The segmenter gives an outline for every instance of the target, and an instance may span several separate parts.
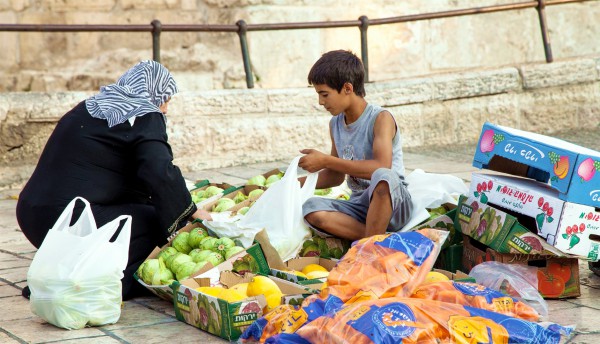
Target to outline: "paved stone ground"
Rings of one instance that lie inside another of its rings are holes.
[[[113,325],[69,331],[54,327],[32,313],[27,300],[21,297],[21,290],[26,284],[27,269],[36,252],[19,230],[14,214],[16,202],[12,196],[17,195],[19,190],[4,190],[0,195],[0,310],[0,339],[0,343],[182,343],[196,342],[208,343],[222,343],[226,341],[181,322],[174,317],[173,305],[156,297],[139,298],[124,303],[121,319]],[[589,271],[585,262],[580,262],[581,297],[564,300],[548,300],[549,315],[547,320],[564,325],[576,325],[575,336],[562,342],[575,343],[600,343],[600,278]],[[419,168],[432,173],[449,173],[457,176],[469,183],[471,172],[476,171],[471,165],[475,144],[456,147],[432,147],[406,150],[405,162],[408,171]],[[188,173],[186,177],[191,180],[207,178],[212,181],[240,184],[251,176],[277,168],[285,168],[290,161],[277,162]],[[566,133],[557,136],[600,151],[600,130],[594,130]]]

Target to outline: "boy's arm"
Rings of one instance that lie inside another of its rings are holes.
[[[314,172],[322,170],[319,175],[319,182],[321,179],[321,173],[325,172],[329,173],[336,172],[343,175],[347,174],[359,178],[370,180],[372,175],[375,170],[382,167],[387,168],[391,168],[392,162],[392,143],[396,130],[396,124],[391,114],[387,111],[382,111],[378,116],[374,124],[373,155],[373,160],[348,160],[339,158],[337,154],[327,155],[313,149],[305,149],[300,152],[306,154],[301,160],[304,164],[303,168],[310,172]]]

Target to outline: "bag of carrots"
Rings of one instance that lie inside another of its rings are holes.
[[[534,308],[519,300],[506,295],[500,292],[475,283],[447,281],[441,281],[423,284],[417,288],[411,297],[414,298],[429,299],[479,308],[535,322],[540,320],[540,316]]]
[[[365,301],[346,305],[336,313],[324,315],[298,329],[294,335],[274,336],[266,342],[271,343],[350,343],[354,344],[389,343],[456,343],[460,344],[483,343],[505,344],[512,343],[551,344],[560,342],[561,335],[569,335],[572,329],[553,324],[547,328],[536,323],[477,308],[432,300],[394,297],[384,299]]]
[[[431,270],[441,247],[447,236],[447,232],[429,228],[411,232],[399,232],[374,236],[356,241],[328,275],[327,286],[317,295],[313,295],[305,299],[300,309],[281,306],[273,310],[251,325],[242,335],[242,342],[264,341],[268,338],[280,333],[292,333],[303,325],[324,314],[332,314],[339,310],[344,304],[395,296],[409,297],[413,292],[425,279],[427,272]]]

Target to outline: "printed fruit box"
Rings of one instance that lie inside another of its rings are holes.
[[[480,202],[490,204],[497,208],[504,208],[508,212],[517,213],[519,221],[524,224],[528,223],[528,228],[537,230],[537,233],[549,243],[563,252],[592,260],[597,260],[600,244],[600,212],[593,207],[564,201],[558,198],[558,191],[545,184],[534,180],[515,177],[473,173],[471,183],[470,196],[478,198]]]
[[[347,252],[353,241],[334,237],[328,237],[322,236],[313,231],[316,234],[311,238],[306,240],[298,254],[301,257],[319,257],[331,259],[339,259]]]
[[[414,227],[414,228],[410,230],[416,230],[424,228],[434,228],[446,231],[449,233],[447,239],[442,246],[442,250],[452,245],[460,243],[462,241],[462,237],[460,233],[456,233],[456,228],[455,230],[454,224],[456,213],[456,204],[447,203],[437,209],[444,209],[442,214],[436,216],[436,213],[429,210],[430,214],[432,214],[430,219],[423,223]]]
[[[240,301],[232,302],[201,292],[195,289],[212,283],[212,278],[199,278],[187,280],[176,286],[176,298],[173,302],[177,319],[205,331],[231,341],[237,340],[247,327],[263,315],[267,302],[264,295],[248,297]],[[269,276],[278,286],[283,294],[281,303],[286,302],[292,304],[300,304],[306,296],[311,295],[309,291],[293,283]],[[247,274],[243,276],[224,270],[219,277],[219,284],[226,288],[230,288],[240,283],[248,283],[252,278],[254,274]]]
[[[543,297],[548,299],[576,297],[581,296],[580,289],[579,269],[578,258],[573,258],[559,257],[548,255],[508,254],[498,252],[465,235],[464,236],[463,268],[468,272],[476,265],[486,261],[496,261],[509,264],[521,264],[537,267],[538,290]]]
[[[270,272],[270,265],[282,267],[283,263],[273,247],[269,242],[265,232],[261,231],[256,235],[255,240],[256,243],[215,267],[210,262],[190,276],[197,276],[215,269],[228,270],[234,269],[241,270],[248,270],[256,273],[267,274]],[[145,283],[134,272],[134,278],[146,288],[159,297],[168,301],[173,301],[173,285],[149,285]],[[177,234],[183,232],[189,232],[193,229],[199,227],[205,228],[198,222],[194,222],[180,229],[173,237]],[[165,248],[171,246],[172,237],[168,243],[161,247],[156,247],[146,259],[151,259],[156,258],[159,252]]]
[[[310,264],[315,264],[324,268],[329,271],[331,271],[338,261],[319,257],[297,257],[291,259],[284,263],[286,268],[282,269],[271,268],[271,275],[289,281],[296,283],[302,282],[302,284],[310,284],[321,283],[323,282],[322,278],[316,278],[312,279],[298,275],[291,271],[301,272],[304,268]]]
[[[558,191],[560,199],[570,202],[600,207],[600,173],[596,174],[600,169],[600,153],[559,139],[524,131],[496,125],[486,122],[483,127],[482,131],[474,157],[473,166],[507,173],[532,178],[550,185]]]
[[[566,255],[550,245],[543,239],[536,234],[531,232],[525,227],[513,216],[488,204],[483,204],[477,199],[460,195],[455,222],[455,228],[461,232],[492,248],[498,252],[503,253],[546,254],[561,256]]]

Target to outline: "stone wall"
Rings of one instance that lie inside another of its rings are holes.
[[[135,0],[0,0],[0,23],[45,24],[149,24],[155,18],[166,24],[233,24],[242,18],[249,24],[320,21],[356,20],[361,14],[373,19],[521,2],[517,0],[429,0],[425,1],[355,0]],[[545,61],[537,13],[535,9],[520,10],[387,25],[371,25],[368,29],[370,80],[383,81],[475,68],[490,68]],[[51,92],[73,90],[93,91],[114,80],[135,62],[152,57],[150,33],[87,32],[75,33],[0,32],[0,91],[24,91]],[[306,87],[306,74],[312,64],[324,52],[335,49],[350,49],[360,54],[360,37],[358,27],[336,29],[277,31],[257,31],[247,33],[256,88]],[[161,39],[162,62],[175,73],[182,89],[192,91],[246,87],[239,43],[236,33],[180,32],[164,32]],[[554,57],[560,59],[600,54],[599,35],[600,1],[588,1],[580,4],[566,4],[547,7],[546,14]]]
[[[404,146],[409,147],[476,142],[484,121],[544,134],[548,134],[565,129],[598,127],[600,122],[600,56],[559,61],[551,64],[531,64],[373,83],[366,85],[367,100],[387,107],[394,115],[402,131]],[[327,127],[330,115],[318,106],[316,93],[311,87],[281,89],[217,90],[197,92],[181,92],[174,97],[169,108],[168,133],[175,157],[175,163],[185,171],[192,171],[258,162],[292,159],[303,148],[316,148],[329,152],[330,142]],[[16,93],[0,93],[0,173],[3,177],[0,181],[0,188],[19,185],[28,178],[47,139],[57,120],[68,110],[94,92]]]

